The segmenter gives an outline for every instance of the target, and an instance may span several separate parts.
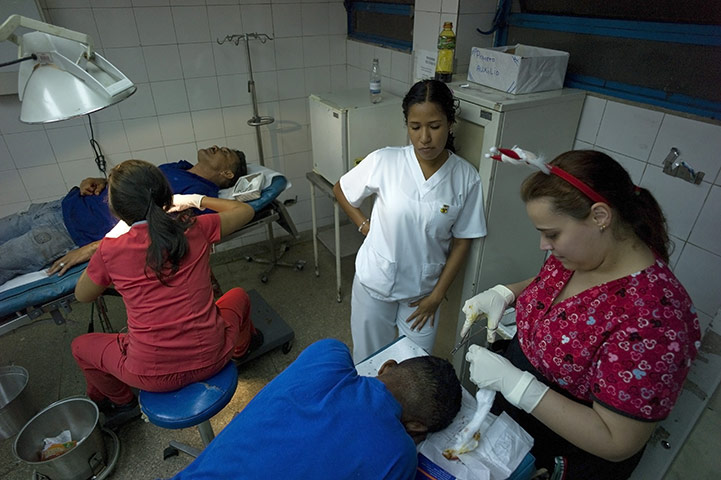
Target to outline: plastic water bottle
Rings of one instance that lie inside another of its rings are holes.
[[[456,41],[456,37],[452,30],[452,22],[444,22],[443,29],[440,34],[438,40],[438,52],[435,73],[435,79],[445,82],[449,82],[452,80],[454,53]]]
[[[379,60],[375,57],[372,64],[370,76],[370,99],[371,103],[378,103],[382,100],[381,89],[381,78],[379,66]]]

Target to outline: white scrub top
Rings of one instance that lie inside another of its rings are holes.
[[[370,222],[370,230],[356,257],[356,275],[361,283],[380,298],[393,301],[411,299],[430,293],[435,286],[447,259],[452,238],[478,238],[486,235],[482,188],[479,173],[472,165],[455,154],[451,154],[443,166],[426,181],[412,146],[388,147],[373,152],[340,179],[341,189],[351,205],[358,208],[366,197],[376,195]]]

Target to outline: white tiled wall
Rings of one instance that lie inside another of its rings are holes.
[[[184,158],[194,162],[196,149],[216,143],[243,149],[252,162],[258,157],[255,131],[245,123],[252,116],[244,43],[218,45],[215,40],[231,33],[262,32],[276,39],[263,44],[253,40],[250,47],[260,115],[272,115],[277,121],[261,129],[266,165],[285,173],[294,186],[282,197],[299,199],[290,211],[300,231],[311,229],[310,198],[305,175],[312,167],[307,99],[308,94],[351,87],[366,88],[372,58],[380,58],[383,89],[402,96],[415,78],[412,55],[345,39],[345,12],[341,1],[263,0],[43,0],[49,22],[93,35],[99,51],[129,76],[138,86],[138,92],[126,101],[93,115],[93,130],[111,166],[134,156],[157,164]],[[689,291],[706,324],[721,307],[721,160],[721,126],[589,95],[586,100],[575,147],[604,150],[624,165],[638,184],[651,189],[666,212],[675,246],[671,264]],[[17,96],[0,96],[0,216],[24,209],[31,203],[60,197],[84,177],[97,175],[89,142],[89,126],[86,117],[43,126],[20,124]],[[475,28],[489,29],[496,5],[495,0],[416,0],[413,49],[434,50],[443,21],[453,21],[456,28],[459,72],[471,46],[489,46],[492,40],[475,32]],[[672,146],[680,149],[681,159],[706,174],[701,186],[662,174],[661,163]],[[318,213],[322,225],[332,221],[331,202],[319,198]],[[260,233],[246,242],[262,239]]]
[[[411,83],[411,55],[346,40],[346,16],[341,0],[328,1],[150,0],[114,1],[86,0],[43,2],[48,22],[93,35],[97,49],[134,81],[139,91],[126,101],[93,115],[94,133],[110,166],[135,156],[157,164],[182,158],[194,161],[196,149],[216,142],[244,150],[251,162],[259,157],[255,132],[246,122],[253,115],[247,85],[249,78],[244,43],[220,45],[215,41],[233,33],[262,32],[276,38],[264,44],[252,41],[251,56],[260,114],[274,116],[276,122],[262,129],[263,149],[267,166],[283,171],[294,185],[283,197],[299,199],[290,211],[300,231],[310,228],[310,198],[304,174],[312,168],[307,101],[309,93],[352,87],[366,87],[371,59],[380,57],[384,88],[401,96]],[[0,216],[24,209],[31,203],[58,198],[85,177],[99,174],[92,160],[87,119],[78,119],[45,126],[31,126],[18,123],[19,103],[14,96],[0,97],[0,187]],[[331,222],[331,202],[318,201],[320,224]],[[251,243],[263,235],[244,239]]]
[[[624,165],[636,183],[650,190],[659,202],[666,215],[674,249],[671,259],[671,266],[690,294],[705,328],[721,307],[721,195],[721,156],[721,126],[595,96],[588,96],[585,102],[574,148],[590,148],[603,151]],[[705,173],[702,183],[697,185],[663,173],[663,162],[673,146],[680,151],[679,159],[693,167],[696,171]]]
[[[444,22],[452,22],[453,30],[456,34],[456,45],[454,71],[459,72],[467,71],[470,59],[470,50],[472,46],[483,47],[491,47],[493,42],[493,35],[483,35],[477,32],[477,28],[486,31],[490,30],[498,2],[494,0],[415,0],[413,51],[423,50],[436,52],[438,37]]]
[[[285,172],[293,185],[281,198],[298,198],[298,203],[289,209],[300,231],[311,229],[309,188],[304,173],[312,169],[307,95],[352,86],[367,88],[368,72],[373,57],[381,58],[384,89],[402,95],[411,83],[411,55],[346,40],[346,18],[342,0],[303,1],[299,0],[43,0],[42,4],[47,22],[90,34],[95,40],[96,50],[123,71],[138,87],[136,94],[119,104],[92,115],[94,134],[110,167],[129,158],[141,158],[157,164],[184,159],[194,162],[197,149],[216,143],[243,150],[251,161],[258,161],[258,147],[254,128],[246,124],[253,115],[248,87],[249,73],[244,42],[219,44],[215,41],[231,34],[260,32],[275,38],[265,43],[251,40],[251,58],[260,114],[274,116],[275,123],[261,128],[266,166]],[[42,126],[19,123],[19,105],[16,95],[0,96],[0,217],[24,209],[31,203],[57,199],[86,177],[99,175],[89,142],[90,130],[87,117]],[[318,212],[321,225],[333,222],[331,201],[319,200]],[[243,240],[247,243],[264,238],[261,232]]]

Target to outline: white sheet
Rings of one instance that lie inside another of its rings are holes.
[[[46,270],[39,270],[41,271],[32,272],[15,277],[9,280],[2,285],[0,285],[0,293],[11,289],[17,287],[47,278],[48,276]]]

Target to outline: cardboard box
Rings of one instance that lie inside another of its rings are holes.
[[[472,47],[468,76],[469,81],[514,94],[520,94],[558,89],[562,88],[570,53],[543,48],[517,44],[517,45],[492,48],[486,48]]]

